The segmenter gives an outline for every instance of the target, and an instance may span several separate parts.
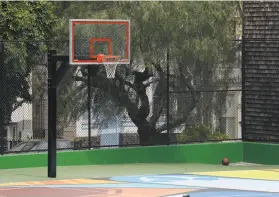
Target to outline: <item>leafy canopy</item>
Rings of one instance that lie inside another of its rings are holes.
[[[0,39],[1,43],[0,64],[0,77],[2,82],[0,90],[2,95],[6,96],[1,97],[0,114],[0,121],[3,121],[4,116],[10,116],[13,110],[19,106],[24,102],[30,102],[31,100],[30,90],[31,86],[31,79],[30,74],[34,65],[39,63],[46,51],[47,47],[47,43],[43,41],[51,38],[55,33],[57,20],[54,14],[55,4],[43,1],[33,2],[29,2],[25,1],[21,2],[1,2],[0,3],[0,27],[1,35]]]
[[[131,41],[132,69],[140,66],[152,68],[157,80],[148,84],[145,88],[153,86],[153,100],[146,101],[147,89],[143,92],[136,89],[134,81],[130,78],[131,72],[125,73],[125,68],[116,70],[120,77],[116,81],[116,86],[107,81],[104,73],[99,72],[97,76],[92,76],[92,86],[99,96],[98,101],[102,102],[102,106],[110,108],[112,99],[118,102],[113,104],[126,109],[131,119],[135,122],[140,120],[137,125],[144,125],[153,129],[149,131],[163,132],[166,128],[166,124],[158,124],[159,118],[164,116],[166,93],[166,52],[170,50],[171,78],[171,90],[190,91],[186,96],[173,96],[173,102],[178,104],[171,107],[172,119],[170,123],[170,128],[175,128],[186,122],[190,116],[198,116],[199,108],[207,108],[209,112],[214,107],[218,108],[218,101],[223,99],[227,96],[222,94],[222,98],[217,98],[212,94],[199,94],[193,90],[216,89],[222,88],[226,90],[232,78],[232,74],[235,63],[235,53],[237,49],[233,47],[231,42],[235,37],[235,24],[236,2],[168,2],[152,1],[148,2],[61,2],[56,10],[61,22],[61,32],[60,36],[66,38],[68,34],[68,18],[131,19]],[[81,84],[77,85],[74,81],[69,80],[65,87],[72,87],[67,90],[67,99],[62,101],[61,114],[67,114],[75,118],[86,110],[86,81],[87,73],[84,69],[79,78]],[[198,105],[205,99],[205,107]],[[216,70],[223,73],[217,77]],[[200,118],[209,121],[212,117]],[[208,113],[203,116],[212,116]],[[144,115],[139,118],[139,113]],[[104,110],[102,107],[97,110]],[[120,97],[125,98],[121,101]]]

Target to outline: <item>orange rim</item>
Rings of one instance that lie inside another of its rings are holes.
[[[90,57],[94,59],[94,60],[91,61],[95,62],[101,62],[99,63],[104,62],[120,62],[121,56],[116,56],[108,55],[98,54],[100,55],[95,55]]]

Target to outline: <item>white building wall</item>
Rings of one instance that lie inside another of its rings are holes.
[[[33,136],[32,125],[32,103],[23,103],[22,105],[12,112],[11,117],[11,124],[7,126],[7,138],[8,140],[12,140],[13,138],[13,131],[15,127],[16,133],[16,138],[17,140],[20,136],[22,140]],[[31,78],[32,80],[32,72],[30,75],[29,81],[32,87]],[[32,94],[32,88],[30,88],[29,91],[30,94]],[[21,101],[20,97],[19,99],[18,97],[18,102]],[[21,132],[21,134],[18,133]]]
[[[237,138],[241,138],[242,134],[241,133],[241,95],[241,91],[229,91],[228,94],[226,101],[226,112],[223,117],[226,118],[226,134],[235,139]],[[240,90],[241,88],[241,69],[239,68],[235,68],[232,73],[232,78],[236,79],[235,80],[230,86],[229,90]]]
[[[32,104],[30,104],[24,103],[13,112],[11,116],[11,121],[12,123],[16,123],[16,127],[17,133],[20,132],[21,132],[22,139],[25,139],[29,137],[29,138],[33,136],[32,125]],[[7,134],[8,139],[12,139],[11,136],[12,134],[9,132],[13,132],[9,129],[8,128]],[[18,133],[17,135],[19,135]]]

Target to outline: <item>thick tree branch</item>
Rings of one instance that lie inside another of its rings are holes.
[[[185,123],[185,122],[189,116],[192,111],[193,111],[196,106],[196,100],[191,103],[191,104],[188,108],[186,112],[185,111],[183,117],[176,120],[175,120],[168,125],[166,124],[163,125],[157,129],[156,130],[157,133],[163,132],[163,131],[167,130],[167,128],[171,129],[175,128],[184,123]]]
[[[152,79],[151,80],[144,83],[145,88],[150,86],[152,84],[160,81],[160,79],[156,78]]]
[[[237,9],[237,10],[239,13],[242,20],[246,19],[245,18],[245,15],[244,14],[242,5],[243,1],[239,1],[236,3]]]
[[[166,92],[165,94],[166,86],[165,74],[162,68],[159,64],[153,63],[154,68],[155,68],[159,75],[159,82],[157,87],[156,87],[154,100],[153,103],[153,114],[150,119],[150,124],[154,126],[154,128],[157,122],[160,117],[163,110],[166,97],[165,98]]]
[[[136,78],[134,84],[136,88],[137,89],[135,89],[140,100],[140,104],[141,104],[139,108],[138,117],[139,121],[146,121],[146,119],[148,116],[150,112],[150,107],[148,97],[146,93],[146,88],[143,83],[144,82],[142,77],[136,76]],[[140,78],[137,78],[138,77]]]
[[[141,122],[139,120],[138,115],[139,117],[139,112],[140,110],[138,109],[136,104],[131,101],[128,95],[128,93],[123,90],[120,90],[118,86],[112,82],[108,80],[104,77],[100,76],[94,76],[92,79],[91,83],[92,87],[98,88],[102,87],[102,90],[108,92],[116,99],[120,102],[120,104],[126,108],[131,119],[136,126],[139,127]],[[76,76],[75,79],[77,81],[81,81],[85,83],[87,82],[87,79],[83,77]]]
[[[163,71],[162,66],[161,68],[160,64],[153,62],[152,63],[153,67],[155,68],[158,73],[162,73]]]
[[[136,90],[136,89],[135,85],[130,82],[125,80],[120,76],[117,74],[115,75],[115,79],[116,79],[122,84],[126,85],[134,90]]]

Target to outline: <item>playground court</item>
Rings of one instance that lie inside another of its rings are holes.
[[[279,197],[279,166],[230,166],[194,164],[134,164],[128,165],[107,165],[58,167],[58,177],[55,179],[47,179],[47,168],[35,168],[13,169],[0,170],[0,197],[91,197],[95,197],[99,196],[104,197],[182,197],[183,194],[188,194],[192,197],[256,197],[260,196],[273,197]]]

